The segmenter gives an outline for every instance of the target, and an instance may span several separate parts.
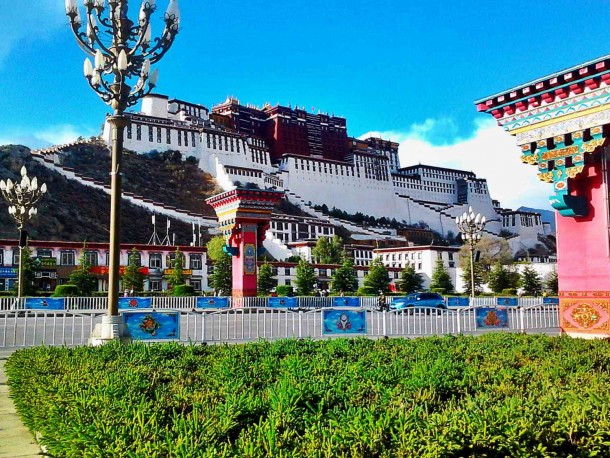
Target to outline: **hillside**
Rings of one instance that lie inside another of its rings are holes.
[[[122,168],[123,173],[122,190],[189,211],[214,217],[215,213],[213,209],[205,203],[205,199],[220,192],[213,177],[199,168],[196,160],[189,158],[183,161],[179,152],[173,151],[168,151],[163,153],[153,152],[146,154],[124,153]],[[73,168],[76,172],[106,184],[110,183],[109,174],[111,163],[109,150],[105,146],[92,143],[66,148],[58,154],[62,166]]]
[[[0,178],[18,180],[21,167],[25,165],[30,176],[37,176],[40,183],[47,183],[48,192],[40,203],[38,215],[28,227],[30,238],[41,240],[87,241],[108,242],[110,211],[110,200],[109,195],[100,190],[90,188],[68,179],[33,160],[28,147],[11,145],[0,147]],[[127,243],[147,243],[152,233],[151,213],[143,209],[122,201],[121,240]],[[4,200],[0,198],[0,238],[17,238],[17,230],[14,221],[9,215],[7,210],[8,206]],[[192,239],[191,225],[173,219],[170,232],[176,233],[176,244],[188,245]],[[109,166],[98,165],[98,174],[108,176]],[[158,218],[163,226],[166,218]],[[131,178],[131,182],[138,182],[135,178]],[[206,239],[210,237],[205,233]]]

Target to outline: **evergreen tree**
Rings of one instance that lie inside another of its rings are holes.
[[[140,292],[144,290],[144,274],[140,270],[140,254],[136,248],[134,247],[130,253],[127,267],[125,269],[122,281],[123,281],[123,287],[126,289],[132,290],[136,292]]]
[[[436,261],[435,268],[432,275],[430,286],[429,285],[430,290],[443,290],[443,293],[448,293],[454,291],[454,286],[441,258],[439,256]]]
[[[408,294],[422,290],[423,286],[424,280],[421,274],[417,273],[413,264],[408,264],[402,271],[400,280],[398,284],[399,290]]]
[[[209,286],[214,289],[216,294],[227,295],[231,295],[232,291],[232,257],[223,251],[222,248],[225,244],[225,239],[221,236],[215,236],[207,244],[207,252],[208,256],[214,263],[213,273],[209,277]]]
[[[327,237],[320,237],[317,241],[315,246],[312,251],[312,254],[317,263],[324,264],[338,264],[342,262],[343,246],[342,239],[336,235],[331,238]]]
[[[91,264],[87,261],[86,252],[86,244],[84,244],[79,260],[79,264],[72,272],[69,277],[69,284],[76,285],[82,296],[89,296],[98,289],[98,279],[91,271]]]
[[[390,277],[387,269],[380,258],[378,257],[371,262],[368,273],[364,279],[364,286],[367,287],[376,292],[385,293],[389,292]]]
[[[168,284],[172,287],[179,285],[182,285],[186,283],[184,272],[185,258],[184,254],[177,248],[175,253],[175,257],[173,261],[171,274],[167,278]]]
[[[271,265],[267,262],[265,262],[258,268],[257,285],[258,293],[267,295],[277,284],[277,280],[272,277],[274,277]]]
[[[317,280],[315,274],[313,267],[309,263],[303,259],[301,259],[298,264],[296,268],[296,275],[295,282],[297,289],[297,295],[302,296],[309,296],[313,295],[315,285]]]
[[[557,272],[554,268],[553,271],[549,272],[546,277],[545,280],[545,285],[547,292],[551,294],[556,295],[558,294],[558,277]]]
[[[27,247],[21,250],[21,265],[23,281],[24,286],[22,292],[24,296],[36,296],[37,290],[35,283],[35,275],[36,263],[31,254],[29,247]],[[18,280],[15,281],[12,290],[16,295],[18,291]]]
[[[472,295],[471,286],[472,281],[471,276],[470,260],[468,259],[462,269],[461,279],[464,285],[464,292],[469,295]],[[482,291],[483,277],[484,269],[479,263],[475,262],[474,267],[474,280],[475,294],[473,295],[480,294]]]
[[[521,286],[524,292],[524,294],[529,295],[537,296],[542,293],[543,286],[540,276],[532,266],[526,265],[523,269],[521,275]]]
[[[353,260],[351,257],[344,255],[342,266],[338,268],[333,272],[331,286],[331,291],[336,294],[338,294],[342,292],[347,293],[355,292],[358,288],[357,274],[355,269]]]
[[[517,272],[510,268],[501,265],[500,262],[496,262],[493,267],[488,276],[488,285],[494,293],[500,293],[505,289],[517,288],[520,276]]]

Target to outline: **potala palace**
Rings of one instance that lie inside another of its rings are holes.
[[[186,157],[193,156],[198,160],[200,168],[212,174],[225,190],[251,182],[262,189],[269,188],[285,191],[288,200],[321,222],[334,222],[313,207],[324,205],[352,214],[361,213],[379,218],[384,217],[411,225],[425,225],[445,236],[450,232],[456,234],[455,218],[471,207],[487,217],[486,232],[497,235],[511,233],[508,240],[514,253],[538,244],[538,234],[550,234],[550,225],[542,222],[539,214],[505,209],[489,195],[486,180],[466,171],[423,165],[400,167],[397,143],[379,138],[358,139],[348,136],[346,119],[332,115],[308,113],[305,109],[266,105],[261,108],[241,104],[236,98],[230,98],[210,110],[204,106],[159,95],[150,95],[142,100],[141,112],[127,114],[132,120],[125,133],[125,148],[141,153],[153,151],[178,150]],[[391,229],[378,230],[362,228],[361,239],[383,239],[406,240]],[[282,242],[294,242],[282,233],[282,225],[272,223],[271,229]],[[110,144],[111,128],[106,122],[103,138]],[[359,228],[350,228],[358,239]]]

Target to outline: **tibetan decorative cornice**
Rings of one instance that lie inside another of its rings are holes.
[[[610,82],[610,56],[604,56],[598,59],[584,63],[560,72],[532,81],[500,93],[475,101],[478,111],[489,113],[497,119],[501,119],[519,112],[522,112],[584,93],[588,91],[593,91]]]
[[[584,198],[570,195],[570,180],[584,171],[586,155],[594,153],[597,149],[605,145],[604,129],[600,126],[585,130],[573,132],[568,135],[558,135],[550,139],[543,139],[533,143],[522,145],[522,162],[532,165],[537,165],[539,170],[538,177],[542,181],[553,184],[555,194],[549,198],[551,205],[563,216],[586,216],[587,208]]]

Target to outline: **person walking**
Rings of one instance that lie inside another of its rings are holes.
[[[384,291],[380,291],[380,294],[378,298],[378,310],[381,311],[387,311],[388,309],[386,301],[386,298],[383,292]]]

